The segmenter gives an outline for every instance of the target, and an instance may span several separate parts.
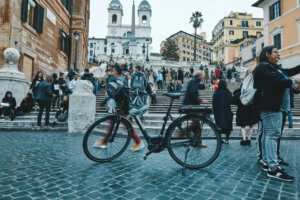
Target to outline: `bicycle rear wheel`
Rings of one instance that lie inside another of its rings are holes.
[[[86,156],[90,159],[96,162],[104,163],[105,162],[109,162],[117,158],[125,151],[128,146],[130,142],[131,136],[131,132],[132,128],[128,121],[119,115],[109,115],[102,118],[93,123],[87,131],[84,136],[83,141],[83,149]]]
[[[190,169],[197,169],[205,167],[211,164],[218,156],[220,152],[221,148],[221,139],[220,135],[217,130],[215,125],[204,117],[199,115],[186,115],[173,122],[168,130],[166,135],[168,150],[170,155],[177,163]]]

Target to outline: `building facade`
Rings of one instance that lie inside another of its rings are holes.
[[[75,56],[75,42],[73,33],[77,31],[80,35],[78,42],[78,67],[81,69],[85,67],[87,63],[88,38],[89,22],[89,8],[90,4],[89,0],[5,0],[0,2],[0,66],[4,63],[3,52],[7,47],[13,47],[19,50],[21,55],[19,62],[20,71],[24,72],[27,79],[31,81],[37,72],[41,71],[46,74],[50,74],[54,72],[63,72],[68,70],[73,67]]]
[[[241,66],[246,68],[249,69],[254,69],[257,64],[257,59],[261,51],[264,46],[264,37],[261,35],[256,38],[248,38],[241,42],[240,47]]]
[[[89,50],[89,59],[94,56],[94,52],[96,52],[96,56],[98,60],[112,60],[117,61],[120,59],[131,60],[143,62],[149,57],[151,49],[152,40],[151,33],[151,22],[152,10],[150,5],[148,1],[142,0],[138,7],[137,14],[138,22],[136,25],[136,9],[135,4],[133,1],[132,12],[132,21],[131,25],[127,25],[122,23],[123,13],[123,7],[119,0],[112,0],[109,5],[108,10],[109,19],[107,27],[108,31],[106,38],[96,38],[98,39],[91,38],[89,42],[90,49]],[[93,47],[96,42],[96,51]],[[99,46],[99,51],[97,50]]]
[[[253,18],[252,14],[237,12],[231,12],[228,16],[221,19],[218,23],[214,28],[212,33],[213,51],[213,60],[219,63],[223,63],[225,65],[230,65],[240,58],[236,57],[239,55],[239,48],[237,45],[241,39],[251,37],[255,37],[259,34],[262,34],[263,30],[263,19],[259,18]]]
[[[281,63],[284,67],[289,68],[294,66],[300,63],[300,0],[260,0],[253,4],[253,6],[262,8],[264,12],[264,41],[265,45],[273,45],[278,48],[281,56]]]
[[[167,38],[166,41],[170,40],[174,41],[178,48],[179,57],[179,61],[193,61],[194,59],[194,35],[187,33],[183,31],[180,31],[176,33]],[[202,33],[202,36],[198,35],[197,37],[196,44],[197,47],[196,52],[196,57],[198,62],[202,62],[206,64],[209,64],[211,60],[211,53],[212,47],[207,42],[205,37],[205,33]],[[164,47],[165,41],[164,41],[163,41],[160,46],[160,53],[162,53]]]

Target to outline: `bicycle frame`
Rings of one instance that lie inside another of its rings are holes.
[[[146,141],[149,143],[152,142],[149,140],[156,138],[160,138],[162,139],[164,135],[166,125],[169,119],[171,119],[173,122],[174,120],[171,114],[171,110],[174,100],[175,99],[171,99],[168,109],[166,113],[166,114],[163,119],[164,121],[163,125],[160,131],[160,133],[158,137],[151,137],[144,128],[141,122],[139,117],[135,115],[133,116],[132,116],[137,124],[143,135]]]

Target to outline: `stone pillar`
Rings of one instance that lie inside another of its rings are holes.
[[[17,65],[18,64],[13,64],[18,61],[20,57],[19,51],[13,48],[7,48],[4,52],[4,57],[7,62],[0,70],[0,101],[1,101],[7,91],[11,91],[16,100],[18,106],[20,104],[22,100],[26,95],[28,93],[30,84],[29,83],[25,78],[25,74],[19,71]]]
[[[70,96],[69,102],[68,123],[68,132],[71,133],[78,133],[76,132],[84,133],[90,125],[94,122],[95,118],[96,110],[96,98],[94,94],[93,93],[93,86],[89,81],[83,80],[78,80],[73,92]]]

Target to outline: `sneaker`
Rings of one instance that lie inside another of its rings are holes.
[[[294,179],[294,177],[289,175],[282,170],[283,169],[277,168],[273,170],[268,170],[267,176],[271,178],[273,178],[285,181],[293,181]]]
[[[96,148],[107,149],[108,148],[108,144],[103,141],[105,140],[102,139],[100,140],[96,140],[94,144],[95,149]]]
[[[267,172],[268,172],[269,168],[267,164],[266,163],[262,163],[262,169],[261,167],[262,171]]]
[[[251,140],[246,139],[248,140],[246,140],[246,145],[251,146]]]
[[[228,139],[227,141],[226,139],[224,143],[228,145],[229,143]]]
[[[131,153],[132,152],[138,151],[144,148],[145,146],[143,142],[142,141],[139,143],[135,143],[130,149]]]
[[[282,159],[280,157],[278,160],[278,164],[285,166],[289,166],[289,164]]]
[[[294,125],[289,125],[289,129],[290,127],[292,130],[293,126]]]

